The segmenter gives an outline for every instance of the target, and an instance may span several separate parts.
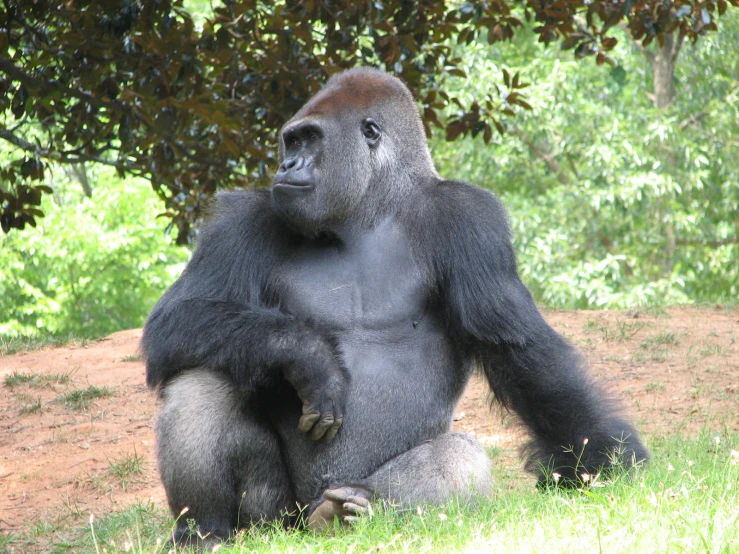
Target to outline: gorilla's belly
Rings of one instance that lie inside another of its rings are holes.
[[[286,267],[280,295],[280,308],[325,330],[338,340],[343,361],[350,374],[350,387],[342,428],[329,444],[312,441],[297,429],[301,406],[296,396],[278,403],[282,411],[272,415],[282,439],[283,451],[299,499],[308,503],[328,487],[347,484],[365,477],[391,458],[447,430],[465,379],[459,375],[466,370],[456,355],[436,309],[429,300],[429,294],[406,237],[398,225],[389,219],[371,230],[345,235],[339,245],[304,244],[297,248]]]
[[[391,458],[449,429],[454,408],[464,385],[458,375],[467,369],[458,367],[448,340],[433,321],[426,319],[415,328],[415,336],[399,341],[369,341],[350,336],[341,341],[341,348],[351,377],[349,394],[343,424],[336,437],[328,444],[314,442],[296,428],[300,414],[300,403],[295,396],[294,402],[282,402],[292,408],[273,416],[284,446],[285,460],[291,474],[298,498],[305,503],[311,501],[327,488],[350,483],[365,477]]]

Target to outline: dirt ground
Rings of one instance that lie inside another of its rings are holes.
[[[31,523],[70,514],[100,516],[138,501],[166,504],[153,456],[153,424],[158,408],[154,394],[144,385],[144,366],[136,354],[141,331],[131,329],[82,346],[42,350],[0,357],[0,533],[19,531]],[[626,410],[649,442],[650,437],[675,433],[693,434],[704,428],[739,433],[739,310],[716,308],[675,308],[664,311],[594,312],[546,312],[549,322],[584,351],[594,374],[622,397]],[[498,462],[521,467],[516,454],[523,435],[511,419],[489,410],[486,384],[476,377],[470,384],[456,412],[454,427],[475,434],[485,445],[498,447]]]

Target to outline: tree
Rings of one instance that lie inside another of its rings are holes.
[[[471,45],[462,52],[466,68],[474,68],[475,78],[459,91],[450,86],[448,92],[472,98],[502,74],[497,60],[504,60],[511,71],[520,70],[532,83],[525,93],[534,109],[506,122],[507,136],[497,136],[484,148],[470,139],[448,144],[436,137],[431,142],[435,161],[442,175],[454,171],[455,176],[494,190],[508,206],[523,279],[540,303],[557,308],[629,308],[653,303],[734,302],[739,294],[739,149],[735,138],[739,133],[739,10],[731,10],[721,19],[721,30],[683,47],[675,68],[675,99],[667,107],[657,108],[648,92],[654,90],[652,66],[624,29],[613,30],[620,42],[609,54],[618,65],[601,67],[576,61],[566,52],[542,46],[530,35],[518,34],[512,41],[491,46]]]
[[[727,9],[727,0],[590,0],[498,0],[457,3],[434,1],[377,0],[225,1],[199,30],[180,0],[155,2],[120,1],[5,0],[0,20],[0,137],[12,146],[11,159],[0,168],[1,229],[22,229],[42,217],[41,198],[52,190],[40,182],[51,164],[99,163],[115,167],[119,173],[146,177],[167,208],[165,214],[177,230],[179,243],[187,242],[205,201],[218,189],[264,185],[276,164],[276,131],[333,73],[357,65],[375,65],[401,76],[419,99],[428,134],[435,127],[444,130],[448,141],[469,134],[490,142],[494,131],[503,132],[502,119],[515,116],[514,108],[529,108],[520,90],[526,86],[517,75],[504,74],[504,82],[483,97],[466,103],[444,91],[450,80],[466,77],[454,52],[454,44],[485,40],[493,44],[530,30],[546,45],[560,41],[578,57],[593,56],[598,64],[609,62],[608,53],[618,41],[608,32],[622,23],[644,47],[655,40],[663,49],[675,32],[682,42],[716,29],[714,17]]]
[[[0,238],[0,337],[19,335],[98,337],[120,330],[141,327],[151,308],[182,270],[189,253],[187,249],[173,245],[161,231],[156,215],[161,205],[151,193],[147,182],[140,179],[119,179],[110,167],[91,166],[89,178],[99,184],[89,194],[69,177],[56,179],[53,197],[43,197],[42,204],[48,215],[40,221],[34,232],[18,233]]]

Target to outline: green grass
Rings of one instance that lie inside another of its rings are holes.
[[[145,460],[144,457],[139,455],[134,450],[134,453],[118,459],[110,460],[109,465],[107,470],[110,476],[114,477],[120,484],[122,489],[125,491],[131,483],[135,482],[138,476],[142,474]]]
[[[4,382],[5,386],[12,388],[20,385],[29,383],[36,379],[37,375],[29,373],[20,373],[15,371],[10,375],[9,375],[4,378]]]
[[[37,413],[41,411],[42,407],[42,403],[40,397],[33,398],[31,395],[25,394],[19,394],[17,397],[20,403],[20,407],[19,412],[21,415]]]
[[[83,346],[90,340],[86,338],[81,338],[71,334],[34,334],[32,335],[0,335],[0,356],[5,355],[11,355],[20,352],[25,352],[39,350],[48,347],[57,347],[72,344]]]
[[[683,439],[674,434],[666,438],[654,438],[650,444],[654,457],[648,466],[588,490],[537,492],[518,469],[499,467],[495,470],[497,489],[492,500],[482,500],[477,506],[463,507],[452,504],[439,508],[421,507],[402,514],[377,508],[374,519],[361,521],[352,529],[336,528],[333,535],[284,530],[276,526],[262,525],[240,534],[235,543],[219,550],[222,554],[282,552],[362,553],[367,552],[508,552],[555,554],[561,553],[702,552],[728,554],[739,550],[739,435],[705,434],[696,439]],[[150,505],[138,505],[93,521],[77,518],[77,526],[57,528],[47,549],[54,552],[164,553],[173,523],[163,509]],[[22,534],[12,535],[6,546],[31,544]]]
[[[645,391],[648,392],[663,392],[665,391],[665,387],[663,383],[656,381],[655,381],[648,383],[645,387]]]
[[[26,373],[14,371],[12,374],[5,377],[4,382],[5,386],[12,388],[23,385],[28,385],[35,388],[47,387],[52,387],[57,384],[65,384],[69,383],[71,377],[72,371],[60,374],[48,374]]]
[[[647,349],[652,348],[656,346],[673,345],[679,344],[679,341],[675,333],[669,332],[663,332],[653,337],[648,338],[640,345],[642,349]]]
[[[89,408],[93,400],[100,398],[104,398],[113,395],[112,391],[106,387],[101,388],[91,385],[84,389],[76,389],[64,394],[53,402],[63,403],[65,406],[75,410],[80,410]]]
[[[647,324],[640,321],[628,322],[617,319],[614,323],[589,320],[586,325],[586,331],[602,333],[604,342],[623,342],[630,339],[647,326]]]
[[[143,360],[142,356],[138,354],[134,355],[129,355],[125,356],[120,360],[123,362],[138,362]]]

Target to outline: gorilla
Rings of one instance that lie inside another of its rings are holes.
[[[490,462],[482,446],[470,435],[449,431],[453,412],[475,367],[484,372],[496,402],[514,413],[532,436],[526,448],[528,468],[542,483],[580,484],[584,475],[634,465],[649,456],[632,426],[620,415],[618,403],[589,378],[577,351],[545,322],[518,274],[505,211],[496,196],[466,183],[442,179],[434,168],[414,98],[402,81],[376,69],[360,68],[337,74],[279,131],[279,166],[270,189],[218,194],[209,222],[185,271],[155,306],[145,326],[142,342],[149,386],[157,388],[164,404],[156,423],[158,466],[172,512],[178,519],[174,540],[180,543],[227,539],[236,529],[265,520],[318,528],[354,520],[370,511],[370,502],[385,501],[401,508],[458,498],[462,502],[488,494],[491,487]]]

